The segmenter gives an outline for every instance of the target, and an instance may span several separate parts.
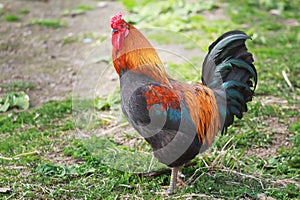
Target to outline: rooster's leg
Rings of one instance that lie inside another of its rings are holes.
[[[181,167],[174,167],[172,168],[171,177],[170,184],[167,192],[170,194],[172,194],[176,186],[177,182],[177,178],[178,172],[180,168]]]

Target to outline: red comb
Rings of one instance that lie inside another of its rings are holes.
[[[122,12],[120,12],[118,13],[111,18],[111,28],[114,29],[118,28],[118,25],[123,21],[122,16]]]

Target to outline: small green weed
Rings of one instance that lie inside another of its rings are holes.
[[[7,15],[5,16],[5,20],[9,22],[16,22],[21,21],[21,19],[19,16],[15,15],[10,14],[12,15]]]
[[[0,112],[5,112],[9,109],[16,107],[20,109],[25,110],[29,108],[29,97],[26,93],[22,92],[17,92],[19,93],[13,92],[11,92],[7,94],[5,98],[0,98]]]
[[[80,5],[75,8],[76,9],[70,10],[65,10],[63,13],[64,16],[71,15],[78,15],[83,14],[88,11],[94,10],[94,6],[86,5]]]
[[[70,166],[62,165],[56,166],[52,164],[41,163],[43,164],[39,165],[36,169],[36,172],[49,176],[54,177],[58,177],[71,176],[81,176],[89,174],[94,172],[96,170],[87,164],[80,165],[76,164]]]
[[[21,14],[25,15],[30,13],[30,11],[26,9],[21,9],[20,11],[19,9],[19,14]]]
[[[73,35],[69,35],[63,38],[63,45],[69,44],[77,41],[77,40]]]
[[[23,82],[15,82],[3,84],[0,84],[0,88],[7,91],[24,91],[33,89],[37,86],[34,83],[30,82],[25,82],[21,81]]]
[[[99,110],[114,110],[119,109],[119,105],[121,101],[120,94],[119,95],[120,90],[119,89],[117,90],[106,97],[104,98],[95,98],[94,103],[95,108]]]
[[[67,23],[65,21],[54,19],[40,19],[38,20],[34,20],[30,22],[30,24],[34,24],[40,26],[52,28],[58,28],[62,27],[67,26]]]
[[[94,9],[94,6],[86,5],[80,5],[76,7],[76,10],[89,11]]]

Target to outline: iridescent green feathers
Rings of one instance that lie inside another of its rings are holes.
[[[209,52],[204,61],[202,72],[202,82],[214,91],[218,106],[220,118],[220,120],[223,125],[222,131],[227,130],[227,127],[233,123],[234,117],[242,118],[244,112],[248,111],[246,103],[252,100],[257,83],[257,73],[254,65],[253,64],[253,58],[252,54],[248,52],[245,43],[246,39],[252,39],[242,31],[230,31],[221,36],[213,43],[209,46]]]

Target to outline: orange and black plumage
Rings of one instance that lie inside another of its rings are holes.
[[[155,157],[161,162],[173,168],[168,192],[172,193],[176,185],[178,171],[180,166],[192,159],[200,152],[204,151],[211,146],[215,137],[220,131],[224,132],[233,122],[234,116],[241,118],[243,112],[247,111],[246,103],[252,100],[257,81],[257,73],[253,63],[252,54],[248,52],[244,42],[251,37],[240,31],[231,31],[222,35],[209,47],[209,51],[203,64],[202,83],[189,84],[172,79],[167,73],[157,53],[150,43],[139,30],[122,19],[122,14],[118,13],[111,19],[112,37],[112,56],[114,67],[120,78],[122,111],[130,123],[145,139],[151,145]]]

